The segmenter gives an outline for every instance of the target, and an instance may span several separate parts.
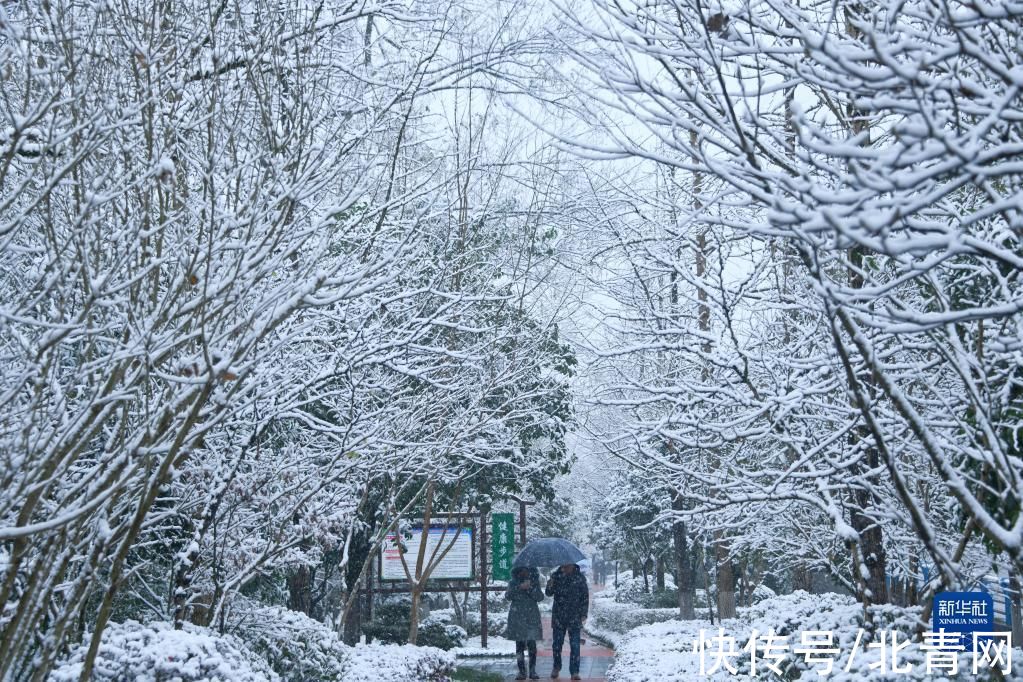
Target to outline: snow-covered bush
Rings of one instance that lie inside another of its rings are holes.
[[[404,644],[408,638],[412,601],[410,595],[394,595],[384,599],[374,607],[372,620],[362,626],[363,631],[367,636],[384,643]]]
[[[928,674],[926,666],[926,650],[913,639],[921,608],[917,606],[903,607],[890,604],[871,605],[869,624],[865,618],[862,606],[853,597],[831,593],[817,594],[797,591],[792,594],[779,596],[764,601],[748,611],[749,627],[762,634],[773,629],[775,633],[788,636],[790,647],[800,644],[801,633],[814,630],[834,633],[834,647],[838,649],[829,679],[841,682],[854,682],[858,680],[941,681],[952,679],[991,680],[998,679],[989,672],[972,673],[972,654],[969,650],[959,656],[959,675],[951,677],[936,672]],[[786,663],[790,679],[810,680],[818,678],[816,664],[806,662],[803,656],[790,655]],[[886,658],[884,669],[891,669],[891,633],[896,633],[899,644],[908,643],[899,651],[897,659],[900,666],[909,665],[909,672],[883,674],[879,672],[882,656]],[[890,645],[883,647],[867,647],[868,642],[878,642],[883,631]],[[749,669],[748,658],[738,672],[744,675]],[[1004,679],[1023,679],[1017,667],[1017,674]],[[862,640],[857,648],[856,639],[862,629]],[[746,645],[749,637],[748,632],[740,645]],[[767,679],[768,675],[762,674],[757,677]]]
[[[459,619],[454,608],[450,606],[450,594],[444,601],[445,607],[431,610],[429,617],[451,625],[457,625],[463,628],[468,637],[478,637],[481,632],[480,607],[480,596],[478,592],[458,596],[462,617]],[[495,591],[488,594],[488,635],[493,636],[502,636],[506,630],[509,602],[504,600],[504,592]],[[541,603],[541,611],[545,604]]]
[[[480,592],[460,593],[456,592],[455,596],[458,601],[458,608],[466,618],[480,612]],[[487,612],[494,613],[507,610],[510,604],[504,597],[504,591],[493,591],[487,597]],[[445,594],[443,606],[432,610],[451,610],[453,619],[453,614],[456,610],[451,602],[451,594]],[[493,585],[502,587],[506,585],[503,581],[495,581]]]
[[[613,589],[613,596],[614,600],[621,603],[630,602],[636,603],[641,596],[647,593],[646,584],[641,576],[631,577],[625,578],[619,578],[618,586]],[[652,586],[653,580],[651,577],[648,582]]]
[[[491,636],[503,636],[506,630],[507,624],[507,606],[502,605],[498,611],[488,611],[487,619],[488,627],[488,634]],[[479,610],[469,611],[464,614],[465,630],[469,636],[478,636],[481,632],[481,622]]]
[[[231,612],[230,630],[246,643],[249,649],[264,658],[276,673],[286,680],[331,681],[341,679],[340,675],[348,664],[352,649],[346,646],[331,628],[301,613],[280,606],[268,606],[239,598]]]
[[[740,610],[740,618],[712,625],[705,619],[689,621],[674,620],[639,627],[615,638],[616,658],[606,678],[611,682],[645,682],[651,680],[674,682],[702,679],[718,682],[747,677],[752,673],[748,645],[753,630],[761,636],[771,631],[783,639],[785,657],[780,665],[784,679],[808,682],[822,679],[816,670],[824,665],[806,662],[804,656],[792,651],[801,645],[802,633],[810,631],[834,632],[833,648],[837,649],[828,679],[849,682],[861,680],[912,680],[940,682],[951,678],[937,672],[928,675],[926,667],[926,651],[911,638],[919,613],[919,607],[904,608],[888,604],[874,606],[870,609],[872,625],[865,622],[861,605],[853,598],[833,593],[814,594],[798,591],[794,594],[772,597],[749,609]],[[701,629],[706,638],[716,637],[722,631],[725,636],[734,639],[734,649],[739,655],[729,659],[737,673],[723,668],[712,674],[706,674],[715,663],[716,644],[710,643],[701,668],[700,656],[694,651],[694,644],[699,641]],[[899,651],[897,659],[900,666],[910,665],[910,672],[882,673],[878,669],[883,654],[890,671],[892,648],[868,647],[868,642],[880,640],[869,633],[888,633],[897,632],[898,641],[910,643]],[[959,656],[959,677],[952,679],[994,680],[989,673],[972,674],[972,653],[966,652]],[[757,645],[757,670],[752,679],[775,680],[779,678],[766,667],[764,640],[759,638]],[[1015,670],[1006,680],[1023,680],[1017,665]],[[856,641],[860,628],[864,631],[858,647]]]
[[[677,618],[678,614],[678,608],[642,608],[632,604],[623,604],[610,600],[594,600],[591,605],[588,626],[593,626],[602,630],[608,630],[615,633],[626,633],[641,625],[663,622]]]
[[[375,644],[361,644],[353,648],[348,667],[344,671],[341,679],[347,682],[446,682],[455,669],[455,657],[453,653],[430,647],[407,645],[387,645]]]
[[[758,584],[753,592],[751,602],[754,605],[758,604],[766,599],[770,599],[778,595],[774,590],[763,584]]]
[[[588,622],[586,628],[590,633],[616,647],[622,636],[639,626],[671,620],[678,616],[678,608],[645,608],[635,603],[618,601],[618,592],[598,593],[591,603]]]
[[[144,624],[133,621],[111,623],[104,629],[91,679],[95,682],[260,682],[280,679],[268,665],[233,636],[219,634],[211,630],[187,624],[180,630],[175,630],[172,624],[164,622]],[[50,682],[78,682],[88,648],[88,638],[73,650],[49,675]]]
[[[460,646],[464,641],[464,631],[429,617],[420,624],[420,646],[381,644],[346,646],[329,627],[304,615],[282,607],[265,606],[252,602],[241,602],[232,612],[233,630],[254,651],[265,657],[282,679],[298,682],[384,680],[399,682],[442,681],[453,668],[453,657],[431,644],[430,640],[453,641]],[[389,601],[388,605],[398,611],[403,604],[410,607],[410,601],[398,598]],[[408,626],[406,621],[403,634],[407,636]]]
[[[363,630],[366,634],[383,643],[396,644],[405,644],[408,640],[412,603],[410,595],[395,595],[384,600],[375,608],[372,621],[363,625]],[[421,610],[417,638],[417,643],[421,646],[429,646],[447,650],[464,645],[467,635],[466,629],[453,622],[453,612],[443,609],[425,616]],[[478,613],[476,617],[478,624]]]
[[[840,629],[847,626],[856,619],[856,613],[862,611],[862,607],[853,597],[836,593],[810,594],[800,589],[790,594],[778,596],[763,601],[746,611],[745,618],[752,626],[763,631],[770,627],[778,634],[789,634],[803,630]],[[908,627],[909,623],[902,623]]]
[[[620,579],[618,588],[609,587],[595,594],[590,606],[590,619],[587,627],[595,635],[612,643],[621,635],[639,626],[671,620],[678,617],[678,592],[669,576],[666,576],[666,590],[646,593],[643,589],[642,577],[632,578],[630,574]],[[706,607],[706,594],[700,589],[695,600],[697,608]]]
[[[662,590],[655,590],[648,593],[641,593],[635,597],[633,601],[640,607],[645,608],[678,608],[679,591],[673,586],[668,586]],[[694,594],[694,606],[697,608],[706,608],[707,604],[706,593],[704,590],[696,590]]]
[[[466,630],[461,627],[431,613],[420,623],[417,638],[417,644],[421,646],[431,646],[446,650],[463,646],[467,638]]]
[[[729,675],[715,676],[704,676],[700,674],[699,658],[693,654],[692,642],[697,639],[701,628],[707,629],[711,627],[707,620],[682,621],[672,620],[665,622],[642,626],[615,638],[615,659],[607,673],[607,682],[645,682],[655,680],[659,682],[686,682],[697,679],[719,682],[729,679]]]

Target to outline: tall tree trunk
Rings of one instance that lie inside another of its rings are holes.
[[[422,591],[429,573],[426,555],[427,544],[432,518],[435,483],[431,480],[428,484],[426,490],[423,518],[423,529],[410,585],[412,601],[408,642],[413,645],[417,644],[419,621],[419,608],[421,601]]]
[[[811,574],[805,563],[799,561],[793,568],[791,573],[793,590],[803,590],[807,592],[812,592],[812,587]]]
[[[880,483],[877,473],[881,465],[878,448],[873,444],[869,431],[865,425],[854,430],[851,436],[852,446],[865,449],[865,464],[859,468],[874,473],[864,477],[871,488],[860,486],[854,491],[850,522],[859,535],[860,560],[869,575],[865,576],[855,575],[862,592],[861,597],[867,605],[890,602],[886,580],[887,565],[882,529],[878,520],[870,511],[882,508],[883,502],[872,487]],[[865,282],[861,271],[864,266],[864,252],[858,247],[850,250],[850,263],[853,269],[850,274],[850,283],[853,288],[863,288]],[[867,371],[856,378],[868,390],[872,392],[873,380]]]
[[[716,578],[718,613],[720,620],[734,618],[736,614],[736,602],[734,588],[734,573],[729,553],[728,542],[723,540],[723,533],[718,530],[715,534],[714,550],[716,565]]]
[[[1021,609],[1021,583],[1018,574],[1014,572],[1010,574],[1009,587],[1012,593],[1010,599],[1011,635],[1011,642],[1023,642],[1023,609]]]
[[[718,613],[720,619],[734,618],[736,610],[734,587],[734,574],[729,556],[729,544],[722,531],[715,531],[713,548],[716,565],[716,574]],[[710,310],[706,288],[702,285],[698,292],[698,317],[700,330],[706,334],[705,338],[709,338],[710,326]],[[698,278],[705,277],[707,270],[708,248],[707,232],[703,229],[697,237],[696,274]],[[694,181],[694,197],[699,197],[699,191],[702,187],[702,179],[698,173]],[[703,381],[710,381],[710,372],[705,358],[703,372]],[[703,346],[704,353],[709,357],[712,350],[709,340]],[[699,207],[699,198],[694,198],[694,209]],[[714,458],[719,460],[719,455],[715,452]]]
[[[348,560],[345,566],[344,575],[347,595],[342,601],[342,636],[345,643],[352,646],[358,643],[363,619],[363,609],[368,610],[368,604],[356,601],[351,608],[345,609],[344,606],[348,601],[347,597],[360,588],[360,577],[367,561],[371,561],[370,555],[371,545],[370,539],[376,530],[370,512],[363,510],[359,515],[366,524],[363,530],[353,532],[347,548]],[[365,579],[367,586],[372,579],[373,567],[369,565],[366,569]],[[367,601],[371,598],[368,593],[364,596]]]
[[[715,600],[711,598],[711,592],[709,588],[709,580],[710,578],[708,570],[704,570],[703,572],[705,593],[706,597],[709,619],[712,626],[715,622],[714,602]],[[705,556],[706,550],[705,545],[701,553]],[[704,559],[703,563],[706,567],[706,562]]]
[[[412,603],[410,617],[410,624],[408,640],[409,643],[415,645],[418,637],[419,617],[419,611],[421,602],[422,590],[422,584],[413,585],[412,592]]]
[[[866,576],[856,576],[863,592],[861,598],[868,604],[888,603],[890,599],[886,581],[886,556],[883,544],[883,533],[879,524],[865,510],[875,505],[875,497],[865,490],[858,490],[854,495],[854,506],[851,513],[851,525],[858,533],[860,540],[858,544],[859,558],[867,572]],[[877,460],[877,452],[874,448],[868,456],[868,462]],[[877,464],[871,463],[867,465],[873,468]]]
[[[692,557],[693,553],[688,542],[686,525],[683,521],[676,519],[673,525],[673,541],[676,567],[675,576],[676,585],[678,589],[679,611],[680,618],[686,620],[692,620],[696,619],[695,608],[695,592],[696,586],[695,563]],[[673,499],[673,509],[681,510],[682,500],[680,495],[676,495]]]
[[[455,591],[451,591],[449,595],[455,617],[455,623],[464,629],[466,624],[463,607],[458,595]],[[464,594],[468,594],[466,591]]]
[[[311,615],[312,595],[312,585],[313,575],[308,567],[302,566],[288,577],[288,584],[289,596],[287,605],[289,609],[300,612],[307,615]]]
[[[851,524],[860,536],[859,548],[861,561],[869,576],[855,576],[863,592],[861,596],[868,603],[888,603],[889,597],[886,581],[886,557],[883,544],[883,532],[878,522],[866,512],[869,508],[879,509],[882,502],[874,491],[860,488],[854,494],[854,506],[851,516]],[[869,125],[867,115],[850,101],[846,109],[849,118],[850,132],[857,136],[862,135],[861,145],[869,147],[871,143],[869,132]],[[850,287],[861,290],[865,285],[864,273],[866,253],[862,247],[856,246],[849,251],[850,273]],[[868,429],[864,426],[853,432],[853,444],[866,448],[866,470],[878,471],[880,460],[877,447],[872,445]],[[855,22],[856,18],[865,16],[867,8],[861,3],[854,3],[846,7],[845,22],[848,35],[854,39],[864,37]],[[868,372],[863,372],[859,379],[862,385],[871,389],[875,383]],[[877,476],[871,476],[872,483]]]
[[[349,646],[354,646],[359,642],[362,625],[362,609],[360,604],[353,608],[349,609],[344,615],[342,627],[342,638],[344,643]],[[368,594],[362,598],[368,599]]]

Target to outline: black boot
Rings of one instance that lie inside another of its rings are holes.
[[[529,679],[534,680],[540,679],[536,671],[536,653],[535,649],[529,652]]]
[[[524,653],[520,652],[517,656],[518,674],[515,679],[518,680],[526,680],[526,665]]]

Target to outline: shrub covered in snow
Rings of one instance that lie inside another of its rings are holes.
[[[346,682],[380,682],[384,680],[391,682],[446,682],[455,669],[455,657],[453,653],[430,647],[406,645],[387,645],[375,644],[361,644],[353,648],[349,664],[344,671],[341,678]]]
[[[460,605],[463,610],[463,616],[460,623],[454,609],[450,607],[450,596],[445,594],[441,600],[434,596],[424,602],[443,606],[429,611],[421,610],[417,642],[421,645],[449,649],[463,646],[467,638],[479,635],[481,630],[480,615],[480,595],[470,593]],[[382,643],[407,644],[412,602],[410,595],[393,595],[383,600],[375,607],[372,621],[363,625],[363,632]],[[507,618],[507,602],[499,601],[492,593],[488,600],[488,631],[491,636],[504,635]]]
[[[171,623],[159,622],[144,625],[134,621],[111,623],[104,629],[91,679],[97,682],[260,682],[279,679],[266,663],[247,649],[235,637],[222,635],[208,629],[186,624],[182,630],[175,630]],[[88,639],[74,648],[69,655],[49,676],[50,682],[75,682],[79,680],[88,645]]]
[[[668,621],[678,617],[678,608],[662,608],[652,609],[639,607],[634,604],[623,604],[610,600],[594,600],[590,609],[590,618],[588,622],[588,629],[595,629],[594,634],[601,635],[596,629],[610,631],[611,633],[624,634],[642,625]]]
[[[346,646],[331,628],[301,613],[280,606],[270,606],[239,598],[231,612],[230,630],[246,643],[249,648],[266,660],[273,670],[287,680],[331,681],[340,679],[341,672],[348,664],[352,649]]]
[[[693,679],[720,681],[748,677],[752,671],[748,646],[753,630],[761,636],[770,631],[783,638],[785,658],[780,664],[783,680],[819,681],[818,669],[825,665],[806,661],[804,656],[792,651],[801,645],[802,633],[810,631],[834,632],[833,647],[839,651],[834,654],[831,673],[826,679],[847,682],[862,680],[925,681],[941,682],[951,679],[996,680],[990,671],[972,675],[972,654],[968,652],[959,655],[959,676],[950,678],[939,671],[927,673],[925,649],[911,640],[920,609],[883,605],[871,607],[869,623],[864,617],[862,606],[851,597],[835,594],[810,594],[800,591],[793,594],[773,597],[740,612],[741,617],[711,626],[707,620],[682,621],[674,620],[638,627],[616,639],[616,659],[608,673],[609,682],[681,682]],[[702,669],[700,657],[693,649],[702,629],[706,638],[718,636],[720,627],[726,637],[733,638],[736,656],[727,658],[736,670],[734,674],[723,667],[712,674],[706,674],[715,665],[714,644],[705,655]],[[758,638],[756,679],[779,679],[765,665],[765,641]],[[899,666],[910,666],[909,672],[891,673],[892,652],[890,645],[892,632],[897,632],[898,641],[909,643],[897,653]],[[885,632],[889,647],[867,646],[868,641],[880,642],[880,632]],[[1018,664],[1006,680],[1023,680]],[[885,673],[880,668],[882,654],[885,658]],[[862,628],[863,634],[857,647],[856,638]]]
[[[407,642],[412,604],[411,595],[395,595],[386,598],[374,606],[372,620],[362,626],[363,631],[367,636],[384,643],[392,643],[403,644]]]
[[[464,642],[464,632],[439,622],[423,621],[420,631],[420,646],[405,646],[389,644],[346,646],[332,629],[321,623],[289,609],[250,602],[242,604],[232,612],[233,631],[248,644],[251,649],[265,657],[276,672],[285,680],[297,682],[353,682],[386,680],[396,682],[414,682],[442,680],[453,670],[454,657],[429,644],[429,640],[447,638]],[[391,606],[401,606],[403,599],[391,601]],[[404,632],[406,636],[408,625],[406,621]]]
[[[622,635],[615,642],[615,659],[606,675],[609,682],[687,682],[700,678],[720,682],[726,679],[738,679],[726,674],[718,676],[702,676],[699,659],[693,652],[692,642],[698,639],[700,629],[710,630],[711,626],[707,620],[682,621],[672,620],[665,622],[642,626]],[[726,631],[732,632],[734,620],[725,624]]]
[[[619,589],[607,589],[594,595],[590,609],[590,617],[587,623],[587,631],[615,646],[621,636],[639,626],[671,620],[678,616],[677,601],[673,602],[669,607],[649,608],[642,604],[624,599],[624,595],[632,595],[634,599],[643,599],[652,606],[659,599],[670,599],[672,594],[677,599],[677,593],[673,590],[647,594],[642,592],[642,579],[640,579],[640,589],[638,593],[631,589],[635,582],[621,583]]]
[[[459,626],[451,623],[436,615],[430,614],[420,624],[416,643],[421,646],[431,646],[446,650],[464,646],[467,638],[466,630]]]
[[[462,617],[460,621],[456,616],[455,609],[450,606],[450,595],[446,595],[445,608],[433,610],[430,615],[442,618],[445,622],[463,627],[469,637],[477,637],[481,631],[480,611],[481,601],[479,592],[471,592],[467,594],[457,594]],[[488,592],[488,633],[492,636],[501,636],[505,632],[507,621],[507,611],[510,604],[504,598],[504,591],[494,591]],[[499,586],[505,583],[498,581],[494,583]],[[541,609],[546,605],[541,602]]]
[[[658,590],[648,593],[642,593],[635,597],[635,605],[641,608],[659,609],[668,608],[678,609],[678,590],[673,587],[662,590]],[[707,592],[702,589],[694,590],[693,599],[694,608],[698,610],[708,608]],[[757,603],[776,594],[771,590],[761,585],[753,593],[752,603]],[[710,596],[714,597],[716,593],[712,591]],[[620,603],[629,603],[624,600]]]
[[[639,595],[636,603],[643,608],[677,608],[678,602],[678,591],[675,589],[666,589],[662,590],[657,590],[647,593]]]
[[[428,646],[369,645],[345,646],[330,628],[304,615],[282,607],[266,606],[251,602],[240,602],[231,614],[232,634],[222,635],[208,629],[186,624],[182,630],[174,630],[172,624],[160,622],[143,625],[134,621],[110,624],[104,631],[91,680],[98,682],[271,682],[279,680],[319,682],[443,682],[454,671],[455,661],[453,654]],[[74,649],[48,678],[50,682],[78,682],[88,647],[87,641]]]
[[[487,621],[488,625],[488,634],[491,636],[503,636],[506,630],[507,624],[507,602],[498,607],[501,610],[493,611],[488,611]],[[479,610],[467,611],[464,616],[465,626],[465,630],[469,636],[478,636],[481,632],[481,622]]]
[[[408,640],[412,604],[410,595],[397,595],[384,600],[375,610],[373,620],[363,626],[363,632],[382,643],[405,644]],[[467,636],[466,630],[452,622],[454,613],[447,610],[443,610],[425,616],[421,610],[417,638],[417,643],[421,646],[431,646],[446,650],[461,646],[465,643]]]
[[[763,584],[759,584],[754,588],[751,600],[751,604],[755,605],[765,600],[777,596],[777,594],[774,590]]]
[[[617,587],[612,588],[608,593],[613,595],[614,600],[623,603],[637,603],[641,596],[648,593],[647,586],[652,587],[654,581],[651,576],[646,584],[641,576],[633,577],[629,576],[620,578]]]
[[[835,633],[833,646],[839,650],[834,658],[833,671],[828,679],[840,682],[853,682],[857,680],[941,681],[951,679],[991,680],[998,679],[990,670],[972,674],[973,655],[969,650],[959,656],[959,675],[950,676],[938,671],[927,673],[926,650],[913,637],[922,610],[918,606],[902,607],[890,604],[870,606],[869,619],[865,618],[862,606],[852,597],[835,594],[810,594],[799,590],[792,594],[774,597],[750,609],[747,615],[750,628],[762,634],[769,631],[788,636],[790,647],[799,645],[802,633],[815,630]],[[808,663],[802,655],[791,655],[786,662],[789,678],[805,680],[818,679],[818,664]],[[891,639],[894,633],[900,647],[896,662],[901,666],[910,666],[907,672],[891,673],[892,657]],[[749,671],[748,658],[738,672]],[[1016,674],[1005,679],[1023,679],[1017,667]],[[878,646],[883,634],[887,642],[885,646]],[[741,644],[747,644],[749,636],[747,632]],[[858,646],[856,641],[859,634],[861,640]]]

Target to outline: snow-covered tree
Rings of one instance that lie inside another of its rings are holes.
[[[0,53],[3,63],[0,173],[2,405],[0,527],[0,677],[41,679],[72,643],[80,642],[81,677],[88,680],[105,627],[113,618],[143,617],[224,628],[233,595],[245,591],[313,610],[301,573],[321,566],[320,598],[352,590],[369,557],[352,555],[356,535],[372,543],[435,482],[454,483],[495,462],[526,473],[564,467],[565,354],[550,316],[526,312],[519,289],[534,285],[522,267],[503,285],[493,283],[506,272],[491,233],[475,245],[450,239],[450,225],[502,225],[473,195],[454,200],[463,178],[446,164],[428,108],[474,74],[493,75],[534,49],[528,39],[505,34],[470,43],[462,39],[507,17],[472,25],[470,7],[447,2],[213,2],[101,3],[65,1],[6,3],[0,10]]]
[[[659,287],[626,303],[640,330],[632,349],[698,360],[684,376],[634,381],[624,406],[663,405],[630,430],[647,437],[644,455],[678,478],[702,481],[686,517],[721,509],[720,527],[763,517],[779,505],[802,509],[795,519],[813,518],[850,550],[847,579],[865,601],[884,601],[887,549],[899,544],[899,564],[915,553],[925,556],[947,585],[967,581],[972,570],[965,559],[975,533],[1018,572],[1021,565],[1020,466],[1006,416],[1017,410],[1019,224],[1016,156],[1019,50],[997,48],[1019,42],[1019,11],[1009,3],[906,3],[884,7],[860,2],[710,4],[688,0],[589,4],[586,10],[563,9],[579,40],[570,77],[578,86],[575,112],[592,130],[568,140],[588,158],[643,159],[684,177],[686,197],[677,216],[658,215],[633,223],[668,226],[660,234],[614,238],[631,260],[660,265]],[[707,254],[674,255],[709,232],[720,263],[690,283],[689,299],[713,317],[709,327],[693,317],[658,342],[650,341],[665,316],[644,300],[668,296],[668,282],[697,268]],[[681,463],[662,456],[652,436],[664,436],[685,450]],[[730,264],[729,243],[746,253]],[[827,536],[810,542],[823,551]]]

